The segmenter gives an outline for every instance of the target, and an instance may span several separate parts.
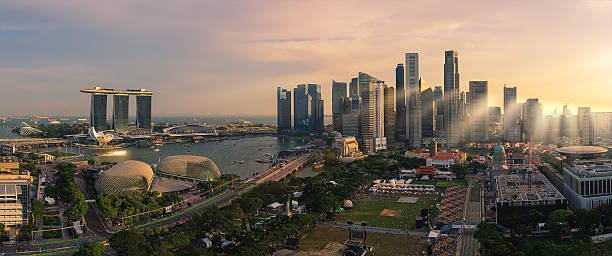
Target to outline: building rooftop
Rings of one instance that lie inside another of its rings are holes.
[[[607,153],[608,150],[606,148],[595,146],[569,146],[565,147],[562,147],[556,150],[560,153],[564,155],[580,156],[584,156],[599,155]]]
[[[536,205],[542,205],[542,202],[548,201],[552,203],[557,200],[565,200],[565,198],[552,184],[544,175],[537,171],[531,171],[527,170],[525,173],[517,174],[500,175],[496,177],[498,195],[497,202],[515,204],[518,206],[530,205],[532,203]]]
[[[103,94],[122,95],[120,94],[127,95],[134,95],[145,96],[149,96],[153,95],[152,91],[150,91],[146,89],[132,89],[120,90],[105,88],[99,87],[95,87],[93,88],[80,90],[84,93],[97,94]]]
[[[577,176],[582,178],[595,177],[608,176],[612,176],[612,160],[606,159],[593,159],[591,160],[577,160],[571,165],[564,165],[565,169],[570,172]]]

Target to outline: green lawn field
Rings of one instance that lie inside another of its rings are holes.
[[[336,215],[335,222],[343,222],[352,221],[356,223],[366,222],[370,226],[399,229],[412,230],[416,230],[415,225],[415,217],[419,215],[422,208],[431,207],[434,198],[431,196],[421,196],[417,203],[396,203],[400,196],[383,196],[365,195],[357,199],[352,200],[354,207]],[[400,216],[381,216],[380,213],[385,209],[401,211]]]
[[[419,237],[411,236],[385,234],[369,232],[367,236],[366,244],[373,247],[373,252],[367,255],[378,256],[413,255],[422,255],[422,251],[426,249],[426,245]],[[333,242],[343,245],[348,236],[348,231],[344,229],[323,226],[317,225],[310,231],[304,235],[300,241],[300,251],[320,251],[327,245]]]

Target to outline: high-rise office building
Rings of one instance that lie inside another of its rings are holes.
[[[422,128],[422,138],[424,139],[429,138],[430,140],[434,138],[435,134],[436,122],[436,112],[437,112],[435,103],[434,98],[434,93],[431,88],[427,88],[421,92],[422,112],[422,122],[421,120]]]
[[[384,91],[384,135],[387,141],[387,147],[392,148],[395,141],[394,136],[395,138],[395,120],[396,114],[394,109],[395,97],[395,90],[393,87],[389,87],[385,86]]]
[[[150,96],[139,95],[137,96],[136,97],[137,113],[136,120],[137,128],[142,129],[151,129],[152,116],[151,113],[152,97]]]
[[[359,96],[361,99],[361,105],[359,115],[360,138],[359,141],[363,150],[368,153],[371,153],[378,149],[382,149],[383,143],[386,148],[386,138],[384,138],[384,82],[361,71],[358,78]]]
[[[317,84],[308,84],[307,90],[309,95],[311,99],[311,119],[310,123],[312,124],[312,132],[323,132],[324,128],[324,104],[323,100],[321,96],[321,86]]]
[[[444,76],[444,125],[447,147],[455,147],[459,145],[462,136],[460,105],[460,87],[458,67],[458,52],[454,50],[445,51]]]
[[[502,138],[503,134],[502,133],[502,112],[500,107],[496,106],[492,106],[488,108],[489,127],[488,130],[490,140],[496,140],[496,141]]]
[[[422,118],[421,103],[421,98],[420,94],[421,90],[421,82],[419,70],[419,58],[418,53],[405,53],[405,76],[407,107],[406,122],[407,140],[409,148],[421,149],[422,141],[422,131],[421,122]]]
[[[338,82],[334,80],[332,83],[332,115],[333,129],[336,131],[342,131],[342,124],[343,102],[345,98],[347,98],[347,82]]]
[[[359,132],[360,127],[359,126],[359,114],[361,105],[359,97],[355,98],[349,97],[344,101],[344,107],[342,117],[342,135],[347,136],[352,136],[358,138],[360,133]]]
[[[578,129],[577,116],[572,114],[570,110],[566,104],[565,106],[564,104],[562,113],[560,119],[560,136],[575,137],[579,136],[578,133]]]
[[[522,122],[523,126],[522,130],[524,142],[534,142],[542,140],[543,120],[543,113],[542,106],[537,98],[534,99],[528,99],[523,105],[523,115]]]
[[[593,145],[594,139],[593,119],[590,107],[578,107],[578,130],[582,145]]]
[[[469,105],[470,135],[470,142],[484,142],[488,141],[489,121],[488,96],[488,81],[469,81]]]
[[[305,84],[301,84],[296,86],[293,93],[294,99],[294,125],[296,132],[301,133],[305,133],[309,132],[309,128],[310,126],[309,122],[310,118],[310,101],[309,96],[307,92]]]
[[[460,127],[460,141],[468,141],[469,139],[469,132],[471,131],[470,124],[471,124],[469,119],[470,117],[468,112],[469,106],[468,98],[469,96],[469,92],[461,91],[460,90],[459,105]]]
[[[521,137],[520,127],[521,109],[517,103],[517,87],[507,87],[504,85],[503,93],[504,97],[504,137],[506,141],[511,142],[519,142]]]
[[[95,93],[91,95],[90,121],[90,126],[94,127],[98,131],[106,130],[107,128],[106,120],[107,112],[107,98],[108,98],[106,94],[99,94]]]
[[[385,84],[381,81],[371,83],[374,87],[370,90],[370,94],[373,94],[371,105],[374,105],[374,145],[374,150],[382,150],[387,149],[387,140],[385,134],[385,94]]]
[[[129,108],[129,95],[125,94],[117,94],[113,96],[113,119],[112,121],[113,129],[118,132],[125,132],[128,130],[129,120],[128,122]]]
[[[444,113],[444,96],[442,86],[435,86],[433,92],[433,96],[435,108],[436,109],[435,116],[435,129],[436,137],[444,137],[443,130],[444,132],[444,123],[443,119]]]
[[[322,132],[324,129],[324,111],[323,100],[321,96],[321,86],[316,84],[299,84],[294,90],[294,126],[297,133],[313,133]]]
[[[359,85],[359,77],[354,77],[356,78],[352,78],[350,83],[349,86],[349,96],[352,97],[358,97],[360,92]]]
[[[594,128],[594,138],[599,139],[612,140],[612,112],[592,112]]]
[[[394,139],[402,143],[406,137],[406,96],[404,76],[404,65],[400,63],[401,64],[397,64],[395,72],[396,74],[396,94],[395,92],[396,100],[395,134]]]
[[[545,115],[544,120],[544,131],[546,131],[544,134],[544,142],[547,143],[553,144],[558,142],[558,137],[560,137],[560,127],[561,119],[559,115],[557,114],[557,110],[555,110],[553,114],[551,114]]]
[[[291,129],[291,91],[277,86],[277,128],[279,133],[289,132]]]

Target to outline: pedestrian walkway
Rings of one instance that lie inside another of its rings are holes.
[[[326,226],[338,228],[347,229],[351,226],[352,228],[359,229],[364,229],[369,232],[380,233],[400,235],[413,236],[418,236],[425,237],[427,234],[427,232],[414,231],[410,231],[399,229],[394,229],[378,227],[371,226],[351,225],[346,223],[334,222],[318,222],[317,224],[325,225]]]

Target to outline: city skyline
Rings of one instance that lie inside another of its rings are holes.
[[[593,112],[612,111],[605,93],[612,89],[612,76],[608,72],[612,59],[612,34],[608,32],[612,22],[610,2],[557,2],[554,6],[543,2],[514,6],[497,3],[475,4],[467,2],[435,3],[364,3],[353,5],[326,2],[326,12],[315,12],[314,22],[294,21],[290,18],[304,11],[318,9],[316,3],[285,3],[281,4],[244,2],[239,5],[229,3],[155,4],[142,8],[134,2],[76,3],[61,2],[41,3],[11,1],[0,3],[0,49],[7,54],[0,62],[0,82],[3,92],[0,96],[0,115],[87,115],[87,99],[78,96],[80,88],[96,86],[124,88],[148,88],[155,91],[161,100],[152,105],[156,116],[185,115],[275,115],[274,87],[292,88],[299,84],[321,84],[326,116],[331,114],[331,80],[348,81],[359,72],[366,72],[385,81],[388,86],[395,87],[395,68],[407,52],[419,52],[420,75],[431,87],[443,85],[444,50],[458,50],[461,68],[460,89],[467,91],[469,81],[489,81],[488,106],[503,106],[503,86],[518,87],[517,102],[524,102],[529,98],[539,98],[547,114],[567,103],[575,114],[578,107],[591,107]],[[346,17],[361,9],[371,10],[369,17]],[[421,8],[416,17],[405,18],[406,8]],[[240,9],[255,10],[245,14]],[[457,15],[444,15],[451,10]],[[37,103],[24,105],[29,100]],[[546,18],[540,17],[544,9]],[[190,104],[174,104],[178,101]]]

